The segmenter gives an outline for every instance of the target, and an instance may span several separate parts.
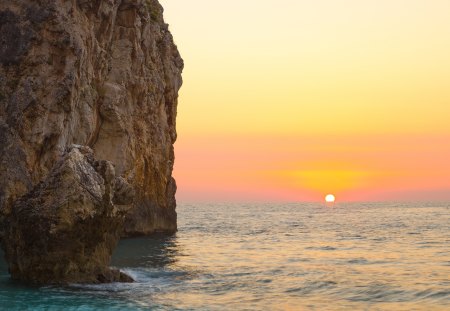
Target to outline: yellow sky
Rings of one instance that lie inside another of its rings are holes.
[[[179,199],[252,199],[264,197],[283,200],[307,199],[314,200],[323,192],[340,192],[348,199],[407,199],[422,189],[424,194],[421,199],[450,198],[450,184],[445,176],[450,170],[450,150],[443,148],[450,133],[450,0],[384,0],[371,1],[359,0],[318,0],[312,1],[290,0],[162,0],[166,19],[185,62],[184,84],[180,94],[178,121],[179,140],[176,146],[177,158],[175,174],[179,182]],[[356,150],[362,156],[356,162],[352,153]],[[303,154],[312,154],[311,158],[302,161]],[[204,166],[205,161],[216,165]],[[420,152],[427,147],[426,156]],[[203,154],[195,153],[200,148]]]

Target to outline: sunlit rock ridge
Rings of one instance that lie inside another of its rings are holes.
[[[119,237],[150,234],[157,231],[176,232],[175,194],[177,185],[172,177],[178,94],[182,81],[183,62],[163,17],[163,9],[156,0],[1,0],[0,8],[0,232],[10,265],[16,267],[19,248],[33,241],[19,241],[27,238],[26,228],[20,228],[22,219],[48,219],[48,230],[41,228],[35,232],[44,235],[69,223],[70,233],[78,231],[72,225],[82,226],[99,223],[106,234],[91,236],[89,250],[91,256],[83,254],[83,261],[95,260],[89,271],[103,271]],[[72,268],[78,266],[76,252],[88,251],[82,243],[88,243],[89,236],[85,234],[84,239],[79,239],[72,258],[59,267],[57,282],[84,281],[93,282],[92,276],[85,279]],[[75,198],[75,192],[66,200],[62,191],[67,191],[68,180],[81,184],[80,198]],[[114,179],[109,180],[98,168],[99,163],[112,164]],[[96,208],[114,218],[109,229],[106,221],[91,221],[100,214]],[[36,255],[42,262],[47,252],[58,250],[59,240]],[[76,161],[72,161],[77,149],[89,154],[89,162],[80,158]],[[99,244],[101,256],[107,257],[97,261],[95,243]],[[67,204],[76,206],[78,213],[67,213]],[[108,276],[100,275],[97,281],[109,281]],[[44,209],[53,213],[48,215],[37,215]],[[70,251],[66,249],[61,254],[71,257]],[[65,187],[56,187],[54,181],[61,182]],[[67,243],[71,243],[72,234],[67,234]],[[58,171],[58,167],[71,167],[64,171]],[[91,176],[96,182],[90,183],[86,176]],[[93,184],[97,185],[97,190],[88,189]],[[89,172],[79,171],[84,167],[89,168]],[[71,272],[64,277],[65,269]],[[52,283],[51,277],[44,282]]]

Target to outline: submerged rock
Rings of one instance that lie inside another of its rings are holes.
[[[70,149],[56,164],[45,180],[39,184],[30,192],[15,202],[12,211],[5,224],[5,236],[3,242],[11,276],[14,279],[40,284],[83,282],[92,283],[132,280],[116,270],[112,270],[108,267],[112,253],[119,239],[126,211],[113,203],[116,180],[114,167],[110,161],[95,161],[92,150],[87,147],[76,146]]]
[[[110,254],[120,236],[144,235],[159,231],[171,233],[176,231],[175,193],[176,184],[172,176],[178,91],[182,83],[181,75],[183,63],[162,15],[163,9],[157,0],[1,0],[0,8],[0,238],[6,251],[11,273],[14,278],[41,283],[111,281],[124,277],[107,268]],[[81,147],[71,148],[75,143]]]

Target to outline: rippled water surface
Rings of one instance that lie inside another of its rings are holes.
[[[352,310],[450,310],[450,204],[429,204],[360,203],[356,204],[342,204],[331,207],[315,204],[182,205],[178,207],[179,231],[175,236],[122,240],[113,258],[113,265],[122,268],[138,281],[133,284],[113,284],[107,285],[31,288],[10,282],[5,263],[0,261],[0,309],[11,310]]]

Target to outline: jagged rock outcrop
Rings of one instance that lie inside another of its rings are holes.
[[[38,284],[46,284],[80,282],[96,283],[118,281],[132,281],[124,273],[108,268],[111,256],[120,236],[127,207],[133,201],[133,189],[123,190],[126,186],[116,178],[114,166],[108,161],[95,161],[91,148],[79,146],[74,146],[56,163],[48,176],[31,191],[16,201],[5,224],[5,234],[4,238],[5,252],[12,278]],[[123,191],[115,191],[118,185]],[[118,202],[126,204],[113,204]]]
[[[115,166],[116,184],[117,203],[127,207],[122,235],[127,236],[149,234],[156,231],[175,232],[176,228],[175,195],[176,185],[172,175],[174,156],[173,144],[177,137],[175,126],[178,91],[182,83],[181,74],[183,63],[162,16],[162,8],[157,0],[1,0],[0,5],[0,223],[24,216],[14,209],[24,210],[24,198],[35,198],[37,185],[48,180],[50,174],[69,146],[74,144],[91,147],[96,159],[109,161]],[[133,202],[127,206],[128,198],[120,193],[130,193],[129,186],[134,190]],[[0,238],[6,228],[0,225]]]

